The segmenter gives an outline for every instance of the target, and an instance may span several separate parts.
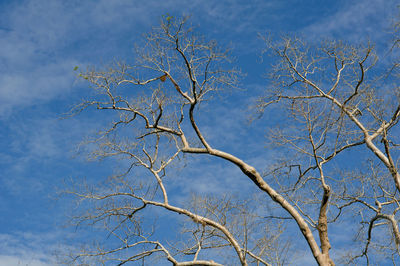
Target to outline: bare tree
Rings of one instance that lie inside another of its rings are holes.
[[[277,145],[285,147],[294,152],[291,160],[283,159],[278,167],[273,167],[268,174],[273,176],[280,182],[280,189],[287,199],[299,209],[311,227],[317,229],[322,253],[328,256],[331,244],[327,228],[340,228],[340,221],[347,222],[351,221],[355,242],[343,259],[347,262],[356,262],[359,257],[365,257],[367,264],[370,264],[370,249],[374,245],[376,258],[378,252],[395,260],[399,257],[398,196],[400,185],[400,174],[397,164],[399,133],[397,126],[400,115],[399,88],[395,77],[387,75],[387,60],[380,62],[371,45],[356,46],[336,41],[328,41],[318,44],[310,44],[300,39],[287,37],[277,44],[265,39],[273,56],[277,59],[270,77],[274,84],[260,103],[261,112],[271,104],[278,104],[287,116],[290,120],[290,126],[282,129],[271,129],[270,140]],[[357,252],[355,246],[363,245]],[[377,236],[372,235],[374,231],[379,232]],[[282,176],[289,177],[282,180]]]
[[[111,126],[92,140],[96,145],[91,152],[93,158],[117,157],[129,161],[126,172],[116,174],[104,185],[86,186],[68,192],[80,197],[84,211],[73,219],[79,224],[102,225],[115,240],[103,246],[93,245],[72,256],[72,264],[86,264],[93,259],[105,264],[112,262],[121,265],[133,262],[164,259],[175,265],[219,265],[223,263],[245,265],[281,265],[289,263],[285,254],[290,249],[285,241],[283,228],[295,229],[302,235],[318,265],[334,265],[331,250],[330,228],[337,228],[348,222],[358,230],[356,234],[358,249],[354,248],[344,258],[348,264],[364,258],[369,264],[371,255],[379,251],[396,260],[399,256],[398,245],[400,238],[398,223],[400,176],[397,164],[399,134],[396,128],[400,116],[399,91],[392,76],[383,80],[384,68],[378,66],[378,59],[371,45],[353,46],[338,42],[325,42],[320,45],[310,45],[298,38],[283,38],[282,42],[272,43],[266,40],[269,50],[277,60],[270,77],[274,84],[268,87],[266,96],[259,103],[260,111],[267,112],[271,103],[280,109],[281,120],[268,125],[271,129],[269,136],[285,157],[263,174],[248,163],[230,153],[215,148],[201,131],[196,115],[202,110],[200,104],[220,91],[237,88],[240,72],[230,67],[229,53],[218,48],[215,42],[208,42],[195,34],[186,19],[180,20],[165,16],[160,26],[147,35],[145,45],[136,48],[136,56],[134,65],[119,62],[103,70],[90,69],[79,75],[90,83],[98,93],[98,98],[84,102],[73,110],[74,114],[93,106],[112,119]],[[181,159],[204,155],[221,159],[238,168],[265,198],[247,199],[219,195],[214,197],[194,196],[185,207],[170,202],[171,192],[165,182]],[[157,209],[187,217],[181,231],[183,240],[171,244],[158,235],[151,219]],[[279,207],[275,216],[261,207],[267,199]],[[351,159],[352,151],[368,150],[370,154]],[[377,238],[372,234],[378,230],[385,233],[386,238]],[[345,171],[349,163],[353,171]]]
[[[145,45],[136,47],[135,65],[118,62],[102,72],[92,69],[79,75],[91,84],[98,93],[99,98],[83,102],[72,113],[78,113],[92,105],[101,111],[112,113],[112,125],[89,142],[96,144],[90,153],[93,159],[112,157],[124,158],[130,162],[126,172],[117,174],[110,178],[106,186],[84,186],[80,189],[68,191],[81,199],[85,211],[72,219],[79,225],[86,224],[93,226],[102,224],[109,234],[120,241],[113,248],[91,245],[88,250],[72,255],[72,263],[84,263],[94,259],[98,262],[117,261],[119,265],[161,257],[176,265],[220,265],[220,256],[212,259],[199,259],[213,255],[212,250],[217,250],[231,261],[236,261],[241,265],[246,265],[250,262],[260,265],[280,264],[285,257],[278,254],[278,237],[281,231],[266,228],[265,219],[258,212],[248,212],[255,202],[248,203],[226,197],[211,198],[197,197],[184,207],[172,204],[164,180],[168,177],[167,170],[185,154],[205,154],[222,158],[236,165],[260,187],[275,197],[280,196],[263,181],[260,174],[252,167],[233,155],[213,148],[202,133],[196,121],[195,115],[201,103],[221,89],[234,89],[237,85],[240,72],[229,67],[229,53],[219,49],[214,41],[208,42],[197,36],[188,25],[187,19],[177,20],[171,17],[165,17],[160,26],[147,35]],[[148,220],[154,215],[154,207],[187,217],[188,221],[182,230],[182,235],[192,237],[192,241],[185,238],[182,244],[176,243],[171,245],[158,239]],[[282,197],[278,199],[289,207]],[[91,208],[84,202],[92,203]],[[149,224],[142,225],[145,219]]]

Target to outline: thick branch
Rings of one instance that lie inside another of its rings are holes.
[[[214,156],[219,157],[231,162],[240,168],[241,171],[247,176],[255,183],[257,187],[266,192],[271,198],[273,200],[283,207],[293,218],[296,222],[301,232],[305,238],[317,262],[321,265],[326,265],[324,256],[321,252],[315,239],[309,227],[306,222],[298,211],[281,195],[266,183],[256,169],[238,158],[228,153],[214,149],[207,150],[203,149],[185,148],[181,151],[191,153],[207,153]]]

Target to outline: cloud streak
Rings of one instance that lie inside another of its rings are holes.
[[[378,39],[386,33],[377,29],[387,28],[395,11],[393,0],[340,1],[340,5],[328,15],[299,18],[294,16],[296,7],[301,1],[274,1],[253,0],[247,1],[231,0],[211,1],[137,0],[64,1],[26,0],[2,5],[0,13],[0,148],[0,171],[1,193],[0,210],[13,215],[1,221],[0,242],[0,265],[29,265],[40,266],[55,265],[49,254],[51,247],[58,239],[44,234],[32,235],[25,233],[4,233],[16,228],[33,232],[38,227],[48,229],[54,216],[61,215],[58,210],[48,210],[48,195],[53,192],[54,184],[65,178],[84,174],[97,179],[90,167],[84,168],[79,162],[71,160],[71,150],[88,131],[104,121],[101,117],[80,116],[78,120],[59,121],[56,113],[90,93],[76,79],[73,72],[74,65],[83,69],[88,65],[100,65],[116,59],[131,59],[133,43],[140,41],[142,33],[150,30],[151,25],[156,25],[162,15],[191,15],[194,26],[199,25],[197,30],[225,45],[232,45],[235,53],[245,57],[260,50],[262,44],[257,40],[257,33],[266,30],[278,31],[287,29],[300,32],[312,40],[324,37],[338,37],[357,41],[364,38]],[[239,156],[255,166],[261,172],[273,154],[273,150],[263,150],[263,127],[258,120],[255,125],[247,126],[246,115],[248,102],[243,99],[258,93],[260,89],[235,94],[237,102],[231,102],[229,97],[220,100],[222,106],[204,106],[209,112],[204,112],[199,124],[213,146]],[[176,193],[172,198],[175,202],[184,203],[190,193],[205,194],[211,192],[215,194],[253,192],[254,185],[234,166],[211,160],[207,157],[199,156],[190,163],[188,169],[166,178],[167,188]],[[247,70],[255,75],[261,72],[255,69],[254,62],[246,62]],[[251,77],[245,85],[260,87],[265,86]],[[100,175],[106,175],[108,165],[101,169],[96,169]],[[28,206],[33,206],[39,210],[34,218]],[[271,119],[280,119],[275,113]],[[248,137],[253,127],[257,129]]]
[[[363,40],[379,41],[383,36],[392,30],[392,24],[397,15],[397,11],[394,7],[396,6],[396,2],[392,0],[368,0],[364,1],[357,1],[343,2],[343,5],[337,11],[319,19],[313,23],[304,27],[301,31],[307,38],[314,39],[320,39],[325,37],[343,39],[357,43]]]
[[[256,40],[256,33],[264,27],[263,18],[274,15],[272,7],[276,5],[274,1],[265,2],[256,0],[245,3],[238,1],[223,1],[219,2],[209,1],[196,1],[176,7],[176,1],[139,1],[139,3],[121,0],[115,1],[55,1],[31,0],[27,0],[20,2],[6,5],[0,13],[3,18],[0,22],[0,44],[2,48],[0,52],[0,118],[7,118],[16,110],[24,110],[33,105],[44,104],[56,98],[67,97],[74,87],[74,74],[72,70],[75,65],[83,66],[130,55],[133,43],[141,39],[140,35],[143,28],[153,24],[163,15],[170,12],[176,15],[193,15],[193,21],[210,26],[215,32],[207,32],[208,35],[218,36],[223,32],[229,38],[244,38]],[[245,50],[252,49],[248,44]]]
[[[57,237],[57,234],[51,234],[47,233],[35,234],[19,232],[14,234],[0,234],[0,266],[20,265],[23,266],[27,265],[32,266],[48,266],[56,264],[54,253],[56,251],[52,244]]]

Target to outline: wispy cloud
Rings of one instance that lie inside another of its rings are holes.
[[[314,39],[320,39],[325,37],[343,39],[356,42],[363,40],[379,41],[382,37],[384,35],[391,31],[391,26],[397,15],[396,5],[396,1],[390,0],[367,0],[365,1],[342,1],[343,3],[338,10],[325,17],[321,17],[313,23],[307,26],[301,31],[307,38]]]
[[[104,44],[111,41],[107,37],[108,33],[101,30],[111,31],[119,25],[125,25],[120,15],[123,13],[125,18],[133,8],[126,8],[117,2],[111,7],[108,1],[103,1],[97,4],[93,2],[87,2],[80,4],[61,1],[52,1],[30,0],[24,1],[19,5],[10,3],[1,13],[3,17],[1,22],[0,47],[0,72],[0,117],[7,117],[16,110],[23,110],[30,106],[42,104],[59,97],[64,97],[70,93],[74,82],[74,74],[72,70],[75,65],[83,65],[82,60],[92,60],[103,47],[108,45],[98,45],[102,40]],[[140,12],[129,14],[135,18]],[[117,32],[122,31],[121,26]],[[116,38],[115,33],[111,39]]]
[[[300,31],[311,39],[323,37],[337,37],[355,40],[362,38],[379,39],[390,24],[391,17],[396,13],[394,0],[340,1],[343,5],[327,16],[308,18],[307,26],[287,25],[285,19],[294,14],[283,1],[198,0],[190,1],[165,0],[129,1],[125,0],[71,1],[24,0],[2,5],[0,12],[0,121],[0,146],[0,171],[1,194],[0,209],[13,212],[12,222],[2,220],[3,232],[13,225],[31,231],[33,222],[53,215],[52,210],[42,209],[43,199],[51,193],[54,183],[77,173],[73,171],[87,171],[80,165],[74,170],[76,161],[69,161],[70,151],[91,128],[100,128],[90,123],[101,123],[102,118],[92,116],[89,124],[86,116],[60,122],[56,117],[54,109],[60,110],[59,102],[69,105],[88,91],[80,90],[81,84],[77,84],[72,70],[76,64],[82,67],[93,64],[106,63],[114,58],[125,58],[131,56],[133,43],[140,40],[143,29],[150,30],[151,25],[156,25],[160,16],[169,13],[173,15],[193,15],[193,24],[201,26],[197,30],[225,44],[232,42],[236,52],[244,55],[259,51],[257,33],[266,30],[280,30],[284,28],[292,28]],[[255,91],[247,91],[237,97],[237,103],[224,104],[230,97],[221,100],[221,105],[204,113],[207,117],[203,117],[199,124],[213,146],[237,155],[249,162],[261,171],[274,152],[263,150],[263,125],[247,125],[247,102],[242,99]],[[254,185],[235,166],[212,160],[201,154],[189,164],[190,168],[166,178],[167,188],[177,193],[172,197],[175,202],[182,203],[193,192],[201,194],[212,193],[221,195],[226,192],[240,193],[253,191]],[[0,237],[0,265],[30,265],[39,266],[55,265],[50,253],[51,247],[58,239],[46,234],[35,235],[24,233],[3,233]],[[33,211],[27,210],[28,203],[40,209],[36,217],[30,217],[29,226],[25,220]],[[303,257],[303,265],[311,264],[311,257]],[[254,72],[254,65],[249,65],[249,69]],[[301,1],[292,1],[293,7]],[[43,221],[47,226],[50,221]]]
[[[0,266],[20,265],[23,266],[48,266],[56,264],[55,255],[56,250],[53,244],[55,240],[60,235],[45,233],[36,234],[19,232],[21,233],[9,234],[0,234]]]
[[[139,33],[144,25],[153,25],[161,15],[171,12],[173,13],[194,15],[194,21],[201,21],[209,29],[214,29],[206,34],[217,36],[223,33],[226,39],[233,40],[246,39],[246,42],[235,42],[234,46],[243,51],[251,51],[258,50],[256,33],[273,28],[279,30],[278,13],[290,14],[290,10],[281,13],[283,6],[279,1],[265,1],[255,0],[246,2],[233,0],[219,1],[195,1],[177,6],[175,1],[140,1],[140,4],[124,1],[90,1],[82,3],[59,1],[27,0],[16,4],[5,5],[0,23],[0,44],[2,48],[0,52],[0,117],[8,116],[15,109],[22,109],[32,105],[46,102],[58,97],[68,95],[72,88],[74,79],[72,69],[76,65],[82,65],[102,59],[108,60],[115,56],[126,54],[133,42],[138,40]],[[358,39],[360,35],[377,36],[391,18],[395,14],[394,1],[375,0],[346,2],[341,9],[329,16],[318,20],[304,28],[303,32],[310,36],[333,35],[348,32],[350,38]],[[117,44],[127,44],[122,53]]]
[[[7,14],[3,11],[2,14],[7,18],[6,23],[3,17],[3,28],[0,40],[0,45],[2,48],[0,54],[0,69],[2,73],[0,76],[0,116],[8,116],[14,111],[20,109],[24,109],[29,106],[40,103],[69,92],[71,87],[72,73],[71,69],[76,62],[70,58],[61,58],[58,53],[65,48],[66,30],[65,23],[67,22],[62,20],[63,16],[59,16],[56,4],[50,2],[46,7],[39,2],[24,2],[24,5],[16,6],[10,5]]]
[[[170,12],[179,15],[193,15],[194,22],[202,20],[205,28],[208,23],[218,36],[223,32],[226,37],[235,39],[239,38],[256,37],[257,32],[263,28],[265,19],[269,16],[273,16],[272,7],[275,1],[252,1],[244,3],[240,1],[196,1],[188,3],[182,1],[182,5],[177,6],[175,1],[140,1],[140,4],[127,1],[89,1],[80,3],[76,2],[33,0],[28,0],[5,6],[4,10],[0,11],[2,18],[0,22],[0,72],[0,118],[9,116],[16,110],[23,110],[30,106],[46,103],[55,98],[66,97],[74,87],[74,75],[72,70],[75,65],[83,66],[125,55],[130,54],[134,42],[140,40],[140,32],[145,27],[156,24],[160,16]],[[247,43],[246,50],[252,49]],[[214,27],[218,24],[223,27]],[[207,35],[213,35],[211,31]]]

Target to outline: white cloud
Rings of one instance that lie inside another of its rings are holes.
[[[43,103],[45,101],[51,100],[58,96],[67,94],[72,87],[73,76],[72,69],[75,64],[71,61],[65,61],[59,60],[57,63],[41,66],[39,61],[35,67],[32,62],[31,70],[26,69],[22,74],[18,71],[0,76],[0,83],[3,84],[0,90],[0,116],[7,116],[11,114],[15,111],[14,108],[20,109],[24,109],[29,106]]]
[[[37,259],[37,254],[29,254],[31,255],[24,254],[28,256],[26,257],[12,256],[4,255],[0,255],[0,266],[8,266],[12,265],[19,266],[49,266],[54,264],[45,262],[41,259]]]
[[[72,170],[72,165],[78,161],[71,159],[76,153],[76,145],[81,142],[83,137],[96,128],[99,128],[95,121],[87,121],[85,117],[65,119],[60,120],[53,114],[49,114],[47,118],[39,115],[39,117],[35,116],[29,118],[16,116],[8,126],[3,128],[3,132],[8,137],[0,143],[3,148],[0,152],[0,167],[3,169],[0,172],[0,183],[6,190],[14,195],[27,195],[33,193],[45,192],[49,184],[54,188],[54,182],[70,176],[72,172],[60,172],[60,169],[68,169]]]
[[[86,62],[98,62],[103,59],[108,60],[130,51],[132,43],[138,40],[144,26],[149,28],[158,22],[161,15],[171,12],[175,15],[188,14],[194,14],[193,21],[199,21],[200,16],[205,21],[213,25],[220,24],[224,29],[226,36],[241,36],[256,35],[257,31],[261,29],[262,22],[260,18],[269,15],[273,12],[266,12],[274,2],[254,1],[250,3],[243,3],[239,1],[224,1],[220,2],[206,1],[197,1],[190,3],[179,1],[182,5],[176,5],[177,1],[139,1],[140,4],[122,0],[114,1],[88,1],[84,2],[72,1],[59,1],[27,0],[14,4],[9,4],[1,13],[2,18],[0,40],[1,49],[0,54],[0,117],[7,117],[15,110],[20,110],[33,105],[46,103],[57,97],[69,95],[74,81],[72,70],[75,65],[86,65]],[[259,6],[256,10],[253,5]],[[209,29],[217,29],[213,26]]]
[[[6,22],[0,31],[0,117],[7,117],[14,112],[32,106],[50,102],[55,99],[71,95],[74,79],[72,70],[75,65],[101,61],[97,56],[108,59],[114,55],[118,56],[130,49],[129,44],[136,40],[141,27],[157,24],[158,15],[179,9],[173,7],[178,1],[139,1],[135,3],[121,0],[113,1],[106,0],[81,2],[77,1],[56,1],[31,0],[21,1],[0,12]],[[38,190],[46,188],[42,183],[45,179],[40,176],[31,176],[32,170],[47,171],[43,166],[50,159],[52,169],[56,166],[56,161],[65,159],[65,149],[73,149],[73,144],[78,135],[83,135],[89,126],[75,120],[63,126],[57,125],[57,121],[52,118],[34,121],[27,120],[10,122],[10,135],[6,137],[10,140],[5,147],[11,147],[12,156],[7,150],[0,152],[0,159],[9,167],[1,175],[8,174],[7,178],[0,176],[1,181],[5,181],[6,190],[21,194],[27,189]],[[211,35],[224,32],[223,42],[241,37],[243,44],[235,44],[247,52],[256,50],[253,37],[258,31],[267,30],[268,23],[279,15],[273,13],[279,1],[205,1],[197,0],[190,2],[180,1],[180,12],[202,16],[213,27],[205,27]],[[357,39],[361,36],[383,34],[378,30],[388,24],[387,14],[393,14],[393,1],[376,1],[368,0],[344,5],[339,11],[317,21],[303,30],[310,38],[348,33],[350,38]],[[222,194],[227,191],[242,192],[251,191],[254,186],[236,167],[219,161],[210,164],[205,155],[199,155],[190,168],[179,176],[166,179],[167,184],[177,192],[173,199],[178,201],[192,192]],[[203,124],[202,129],[210,138],[210,142],[217,148],[226,149],[244,157],[261,171],[271,153],[255,154],[251,153],[260,149],[260,131],[257,140],[245,138],[247,131],[245,106],[241,109],[222,106],[210,112],[210,119]],[[45,236],[30,236],[26,234],[2,234],[0,238],[0,265],[28,265],[41,266],[54,265],[50,252],[51,244]],[[312,264],[312,257],[304,257],[302,265]],[[369,23],[372,16],[378,23]],[[230,143],[239,143],[230,149]],[[257,124],[258,129],[264,130]]]
[[[0,234],[0,266],[7,266],[16,265],[27,266],[46,266],[55,265],[55,258],[53,255],[55,251],[54,244],[56,236],[48,233],[44,234],[35,234],[23,232],[12,234]]]
[[[302,30],[303,34],[310,39],[320,39],[326,37],[332,37],[357,42],[361,40],[369,40],[378,41],[385,34],[391,31],[391,25],[397,14],[396,5],[396,1],[390,0],[366,0],[364,1],[347,1],[335,12],[316,21]]]
[[[72,69],[76,61],[67,57],[63,58],[59,54],[67,43],[66,28],[67,21],[62,19],[66,16],[60,15],[60,7],[54,2],[44,4],[39,1],[26,1],[19,6],[10,6],[6,15],[7,20],[5,29],[0,36],[0,45],[2,48],[0,55],[0,69],[2,73],[0,76],[0,116],[8,116],[17,109],[23,109],[34,104],[38,104],[68,92],[72,86],[73,76]],[[6,12],[2,11],[2,15]]]
[[[111,8],[108,0],[98,4],[91,2],[81,4],[77,2],[73,3],[62,1],[54,1],[30,0],[21,2],[20,5],[9,5],[6,13],[3,9],[3,26],[0,36],[0,72],[0,117],[7,117],[16,110],[21,110],[31,106],[46,103],[55,98],[68,95],[73,87],[74,77],[73,68],[77,65],[85,65],[81,60],[93,59],[100,50],[107,49],[107,38],[108,33],[102,30],[106,27],[107,31],[115,32],[111,29],[117,27],[116,23],[122,23],[121,13],[116,12],[118,8],[126,12],[132,11],[116,4]],[[136,13],[130,13],[131,18],[136,18]],[[101,45],[96,40],[106,39]],[[115,38],[115,33],[113,33],[111,38]]]
[[[140,1],[139,5],[126,1],[90,1],[86,2],[70,1],[59,1],[29,0],[9,5],[0,13],[3,17],[0,41],[0,69],[2,73],[0,77],[0,116],[8,116],[13,110],[49,101],[61,95],[68,95],[73,83],[72,68],[76,65],[84,65],[83,60],[91,57],[95,60],[99,60],[98,56],[108,58],[114,55],[119,56],[117,44],[127,44],[137,40],[137,32],[157,22],[160,15],[170,12],[181,14],[191,14],[201,16],[206,24],[212,25],[211,29],[217,34],[224,32],[225,39],[247,39],[243,47],[238,43],[234,43],[240,50],[249,52],[257,48],[255,35],[260,31],[267,30],[271,23],[277,20],[276,11],[282,9],[282,4],[277,1],[262,1],[256,0],[248,2],[234,1],[196,1],[189,3],[182,1],[178,9],[175,1]],[[358,39],[360,34],[379,35],[382,24],[387,26],[387,15],[394,15],[394,1],[377,1],[370,0],[347,3],[337,12],[316,22],[304,29],[305,35],[316,36],[334,34],[349,30],[351,38]],[[121,50],[128,51],[131,47],[125,47]],[[369,23],[372,18],[378,23]],[[200,21],[195,16],[193,21]]]

